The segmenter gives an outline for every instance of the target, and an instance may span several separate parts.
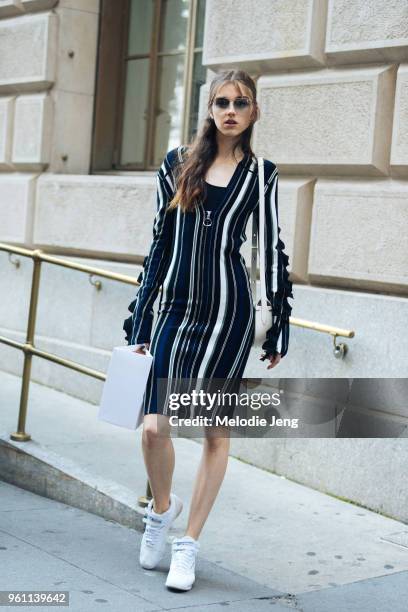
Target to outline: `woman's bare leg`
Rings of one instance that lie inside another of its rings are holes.
[[[142,446],[145,464],[152,493],[154,499],[153,510],[158,513],[163,513],[169,508],[170,502],[170,495],[175,462],[175,457],[173,444],[170,435],[169,418],[161,414],[149,414],[144,416],[142,440]]]
[[[225,427],[205,427],[206,437],[203,444],[203,451],[195,482],[187,527],[185,534],[197,540],[200,534],[215,500],[223,480],[227,467],[230,444],[229,429]]]

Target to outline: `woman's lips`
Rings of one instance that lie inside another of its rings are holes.
[[[229,126],[233,126],[237,125],[237,122],[225,122],[224,125]]]

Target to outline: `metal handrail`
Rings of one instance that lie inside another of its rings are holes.
[[[100,276],[128,284],[137,285],[141,284],[133,277],[116,273],[96,267],[73,262],[45,253],[39,249],[32,250],[0,242],[0,250],[32,258],[34,263],[33,270],[29,311],[26,338],[26,342],[22,343],[0,335],[0,342],[24,351],[24,360],[18,424],[17,431],[11,434],[10,438],[19,442],[31,440],[31,436],[25,430],[27,410],[28,391],[30,379],[32,356],[35,355],[61,365],[104,381],[106,378],[106,374],[88,367],[37,348],[34,345],[34,339],[39,290],[41,267],[42,262],[45,262],[83,272]]]
[[[94,275],[137,286],[141,284],[133,277],[113,272],[92,266],[71,262],[44,252],[38,248],[33,250],[4,243],[0,243],[0,250],[32,258],[34,263],[33,270],[29,311],[26,338],[26,342],[22,343],[0,335],[0,343],[22,350],[24,354],[24,361],[17,431],[10,434],[12,440],[22,442],[30,440],[31,436],[25,430],[27,413],[28,395],[31,372],[32,356],[34,355],[103,381],[106,380],[106,374],[38,348],[34,346],[35,327],[38,301],[41,266],[42,262],[45,262],[90,274],[90,278]],[[138,505],[145,507],[152,496],[150,485],[148,480],[145,495],[138,498]],[[100,285],[94,283],[99,290]],[[16,266],[19,262],[13,262]]]
[[[30,440],[31,436],[25,431],[29,386],[31,374],[32,356],[34,355],[103,381],[106,380],[106,374],[44,350],[39,349],[34,346],[35,327],[40,283],[41,264],[44,262],[82,272],[137,286],[141,284],[133,277],[92,266],[69,261],[45,252],[40,249],[33,250],[5,243],[0,243],[0,251],[17,254],[33,259],[33,269],[29,310],[26,338],[26,342],[22,343],[0,335],[0,342],[24,352],[24,360],[17,430],[9,435],[12,440],[22,442]],[[336,337],[341,336],[349,338],[354,337],[354,331],[343,329],[301,319],[290,317],[290,323],[297,326],[333,335],[335,355],[343,357],[347,349],[346,344],[336,345]],[[148,483],[146,498],[139,498],[139,503],[144,506],[151,497],[151,491]],[[95,286],[100,289],[100,284]]]

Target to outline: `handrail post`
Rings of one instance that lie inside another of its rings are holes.
[[[20,402],[17,431],[10,434],[10,439],[21,442],[31,440],[31,435],[25,432],[29,387],[31,374],[32,354],[31,350],[34,344],[34,339],[36,320],[38,301],[41,266],[42,261],[40,256],[42,252],[36,249],[33,253],[33,267],[30,302],[26,338],[26,344],[24,348],[24,362],[20,398]]]
[[[146,495],[138,497],[138,505],[142,507],[146,507],[151,499],[152,499],[152,493],[149,480],[147,480],[146,491]]]

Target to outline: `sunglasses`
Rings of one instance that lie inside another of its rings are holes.
[[[238,111],[246,110],[250,106],[251,102],[249,98],[245,97],[238,97],[232,101],[235,110]],[[225,110],[225,109],[229,108],[230,100],[224,97],[218,97],[214,99],[214,103],[217,108]]]

